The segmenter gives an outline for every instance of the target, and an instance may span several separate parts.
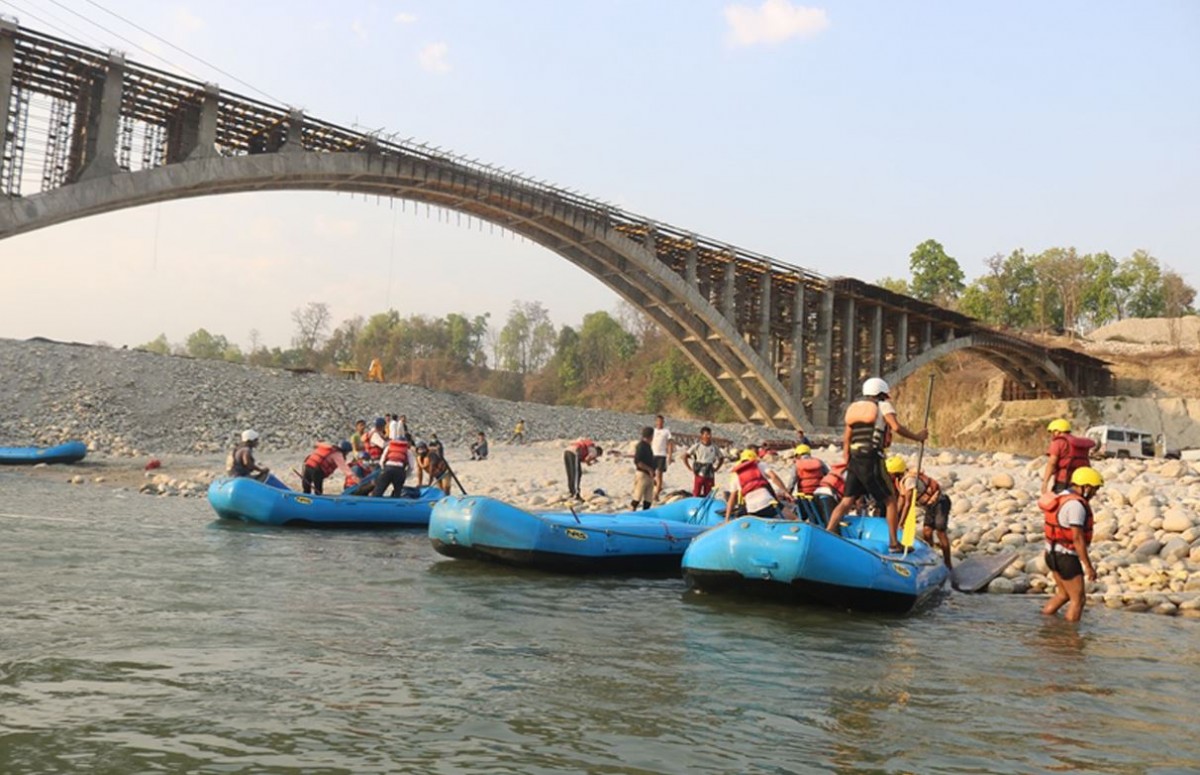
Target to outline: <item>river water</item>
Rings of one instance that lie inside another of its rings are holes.
[[[216,522],[205,500],[157,497],[38,480],[0,470],[0,773],[769,773],[818,772],[1027,773],[1058,771],[1157,773],[1200,771],[1200,622],[1090,608],[1079,627],[1041,619],[1036,598],[949,594],[932,610],[902,619],[768,605],[688,594],[679,579],[573,578],[446,560],[434,554],[423,531],[361,533],[255,529]]]

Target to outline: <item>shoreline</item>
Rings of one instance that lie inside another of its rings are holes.
[[[1200,502],[1200,469],[1184,461],[1111,461],[1095,463],[1107,482],[1094,501],[1095,535],[1090,551],[1099,579],[1088,584],[1088,605],[1200,619],[1200,522],[1195,511]],[[988,593],[1044,596],[1052,585],[1042,557],[1041,515],[1035,504],[1044,459],[1023,458],[1006,453],[982,454],[929,450],[922,470],[940,481],[954,503],[948,531],[955,565],[972,555],[1016,550],[1019,558],[986,588]],[[493,442],[488,460],[471,462],[466,446],[447,444],[447,455],[456,473],[469,493],[491,496],[529,510],[553,510],[565,501],[565,481],[560,455],[570,438],[514,446]],[[144,471],[145,458],[90,454],[82,463],[67,465],[8,466],[9,470],[49,481],[157,497],[204,498],[209,482],[223,474],[224,454],[162,456],[160,469]],[[582,510],[594,512],[625,511],[632,483],[631,441],[596,439],[607,450],[601,461],[584,471]],[[260,448],[257,457],[294,488],[299,486],[293,471],[309,450]],[[677,456],[664,478],[664,497],[690,492],[691,478]],[[787,452],[767,462],[787,480],[790,456]],[[836,462],[838,451],[830,447],[813,451],[827,462]],[[341,476],[331,476],[329,494],[336,494]],[[914,464],[915,449],[904,456]],[[718,487],[725,481],[719,472]]]

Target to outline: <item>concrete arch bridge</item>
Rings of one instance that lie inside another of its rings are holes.
[[[96,214],[167,200],[235,192],[302,189],[353,192],[411,200],[480,218],[536,242],[591,274],[654,320],[709,379],[741,419],[772,427],[831,426],[865,377],[879,375],[895,384],[923,365],[960,350],[977,353],[1005,372],[1007,398],[1094,396],[1110,392],[1112,378],[1104,362],[1066,349],[1052,349],[987,327],[973,319],[851,278],[832,278],[631,213],[577,193],[420,144],[394,141],[321,121],[298,110],[271,105],[38,32],[0,20],[0,125],[5,127],[0,180],[0,238]]]

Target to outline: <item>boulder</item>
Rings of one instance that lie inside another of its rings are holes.
[[[1145,485],[1139,483],[1131,487],[1128,492],[1126,497],[1130,504],[1136,504],[1140,501],[1153,495],[1153,491]]]
[[[1013,478],[1009,473],[1001,472],[993,475],[991,479],[991,487],[994,489],[1008,490],[1014,488],[1014,482]]]
[[[1163,515],[1162,531],[1169,533],[1182,533],[1193,527],[1194,523],[1193,515],[1177,507],[1174,507],[1167,510]]]
[[[1137,558],[1143,560],[1156,556],[1163,549],[1163,544],[1159,541],[1153,538],[1142,541],[1134,550],[1133,555]]]
[[[992,594],[1012,594],[1015,586],[1013,580],[1003,576],[999,576],[988,584],[986,591]]]
[[[1159,552],[1159,556],[1170,563],[1188,557],[1191,549],[1190,545],[1185,541],[1178,537],[1174,537],[1167,540]]]

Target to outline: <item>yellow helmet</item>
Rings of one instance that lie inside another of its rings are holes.
[[[811,449],[808,445],[804,444],[800,444],[796,446],[794,451],[796,456],[809,455],[811,454]]]
[[[1068,421],[1060,418],[1052,421],[1048,424],[1047,429],[1052,432],[1056,431],[1061,432],[1069,432],[1071,429],[1070,425]]]
[[[1074,470],[1070,479],[1071,484],[1077,486],[1086,486],[1099,487],[1103,485],[1103,476],[1095,469],[1087,466],[1083,466]]]
[[[747,448],[740,453],[739,460],[741,462],[756,460],[758,459],[758,454],[753,448]]]
[[[907,464],[903,457],[898,455],[894,455],[887,458],[885,462],[886,471],[891,474],[896,474],[903,473],[907,468]]]

